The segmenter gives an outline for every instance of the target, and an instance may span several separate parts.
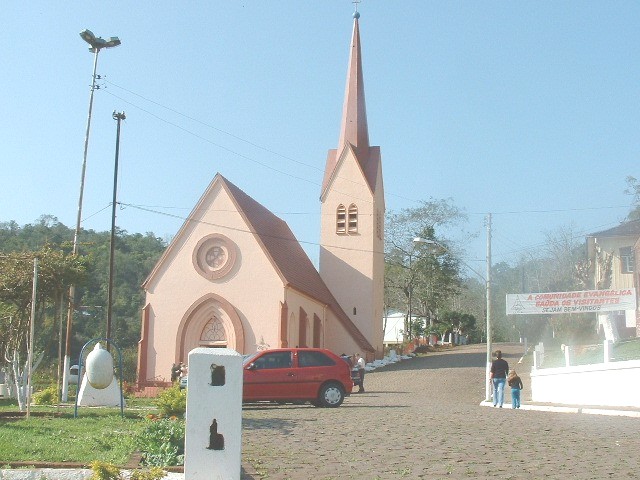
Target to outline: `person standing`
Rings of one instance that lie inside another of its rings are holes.
[[[520,395],[523,385],[521,379],[517,374],[515,370],[512,370],[509,374],[507,378],[507,382],[511,389],[512,407],[513,409],[520,408]]]
[[[366,364],[365,360],[357,353],[356,353],[358,373],[359,375],[359,388],[358,393],[365,393],[364,384],[365,368]]]
[[[493,407],[499,406],[502,409],[504,398],[504,389],[509,368],[508,363],[503,359],[501,350],[496,350],[494,355],[498,358],[492,362],[490,373],[493,385]]]

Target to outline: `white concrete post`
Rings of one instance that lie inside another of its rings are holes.
[[[604,357],[604,363],[609,363],[611,359],[611,355],[612,351],[611,347],[613,342],[611,340],[607,340],[605,339],[603,343]]]
[[[189,373],[187,397],[184,480],[239,480],[241,475],[242,388],[243,384],[242,357],[236,351],[229,349],[196,348],[189,353],[188,362]]]
[[[565,362],[565,366],[568,367],[572,364],[570,364],[570,359],[571,347],[568,345],[564,345],[564,352]]]

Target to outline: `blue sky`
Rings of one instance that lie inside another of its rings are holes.
[[[83,209],[83,227],[109,231],[116,127],[112,111],[125,111],[120,148],[119,202],[130,205],[118,210],[117,225],[129,232],[151,232],[166,239],[174,235],[217,171],[286,221],[315,262],[319,238],[319,192],[327,150],[337,146],[354,6],[347,0],[167,2],[38,2],[3,2],[0,33],[1,147],[3,178],[0,194],[0,221],[33,222],[42,214],[51,214],[70,227],[75,227],[93,56],[77,33],[86,28],[101,37],[118,36],[123,45],[100,53],[97,73],[105,77],[95,95]],[[615,226],[628,214],[632,198],[624,194],[626,175],[639,176],[640,126],[640,3],[587,1],[496,2],[363,0],[359,5],[370,142],[381,147],[388,211],[417,206],[419,200],[449,198],[470,216],[464,231],[442,232],[467,248],[466,261],[481,270],[485,252],[485,214],[493,213],[493,262],[514,260],[541,247],[546,233],[568,225],[581,235]]]

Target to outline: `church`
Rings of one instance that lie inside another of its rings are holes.
[[[143,284],[146,297],[142,313],[138,358],[138,384],[141,388],[169,384],[172,365],[182,362],[186,364],[190,350],[197,347],[229,348],[246,355],[262,349],[293,347],[321,347],[337,353],[359,353],[369,361],[383,356],[384,219],[385,206],[380,148],[369,144],[363,77],[358,12],[353,15],[353,28],[342,117],[337,148],[329,150],[320,193],[321,210],[319,270],[315,267],[286,223],[218,172],[213,179]]]

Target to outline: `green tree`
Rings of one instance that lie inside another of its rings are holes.
[[[461,287],[459,263],[449,248],[433,251],[434,245],[446,243],[446,240],[436,240],[436,230],[446,231],[460,225],[466,218],[464,214],[448,200],[423,202],[419,207],[402,210],[398,213],[391,213],[387,216],[385,239],[386,246],[385,259],[385,304],[386,308],[405,312],[405,330],[413,335],[423,335],[428,326],[420,326],[421,322],[416,320],[410,328],[408,314],[410,297],[412,316],[421,318],[430,325],[439,308],[443,306],[449,298],[459,292]],[[416,237],[428,242],[413,242]]]
[[[0,255],[0,327],[3,334],[0,338],[0,351],[2,355],[1,360],[8,372],[11,384],[15,385],[18,395],[20,409],[24,409],[24,397],[20,395],[20,387],[25,384],[28,367],[24,362],[28,352],[28,339],[30,327],[34,276],[34,260],[38,259],[37,291],[35,311],[42,313],[47,303],[58,304],[64,298],[61,294],[72,283],[80,283],[84,280],[85,266],[85,259],[67,254],[61,250],[46,244],[42,249],[36,252],[9,253]],[[39,324],[39,330],[46,330],[46,324],[41,320]],[[39,337],[46,340],[46,334]],[[36,314],[36,323],[40,316]]]

